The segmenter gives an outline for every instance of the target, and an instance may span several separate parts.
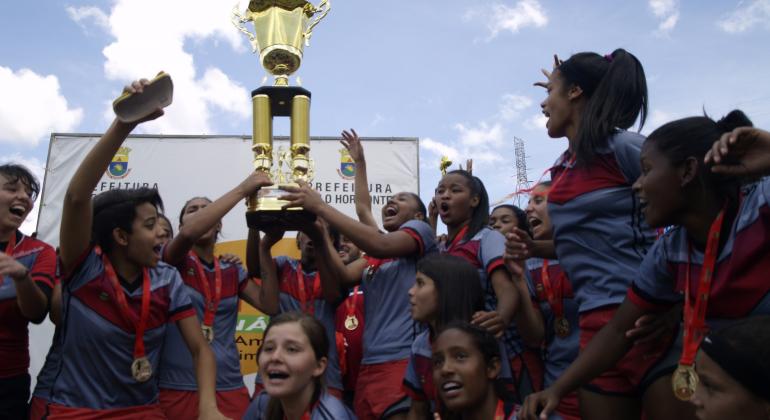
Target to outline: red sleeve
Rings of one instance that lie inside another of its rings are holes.
[[[191,305],[185,305],[173,313],[171,315],[168,322],[176,322],[183,319],[196,316],[196,313],[194,309]]]
[[[493,259],[492,259],[487,266],[486,269],[487,274],[490,275],[497,269],[501,267],[504,267],[504,261],[502,257],[497,257]]]
[[[56,269],[57,259],[55,251],[49,246],[45,246],[37,256],[30,270],[30,275],[32,279],[46,294],[50,299],[50,292],[54,287],[56,283]]]
[[[656,303],[644,297],[642,292],[633,285],[629,288],[627,294],[627,298],[635,305],[643,310],[651,312],[659,312],[670,308],[672,304]]]
[[[400,230],[411,236],[417,242],[419,251],[418,256],[422,256],[424,252],[424,244],[421,235],[419,235],[419,233],[412,229],[408,228],[403,228]]]

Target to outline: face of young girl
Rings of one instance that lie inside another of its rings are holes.
[[[163,217],[159,217],[158,220],[159,225],[162,232],[161,239],[162,245],[168,244],[172,238],[172,230],[170,225],[168,221]]]
[[[0,223],[3,228],[13,230],[18,229],[32,209],[33,205],[31,198],[31,190],[19,179],[13,182],[5,175],[0,174]]]
[[[265,389],[270,396],[276,398],[282,398],[296,395],[304,390],[309,386],[314,386],[314,379],[323,374],[326,366],[326,358],[317,359],[307,336],[298,322],[290,322],[271,327],[262,345],[258,358],[259,370]]]
[[[665,155],[660,152],[653,142],[647,141],[642,146],[640,157],[641,163],[641,174],[633,185],[633,189],[639,198],[646,222],[653,227],[663,227],[668,225],[677,224],[677,215],[682,213],[683,202],[681,189],[679,188],[681,184],[680,169],[676,168]]]
[[[554,70],[546,86],[547,92],[547,97],[541,104],[542,112],[548,118],[546,125],[549,137],[554,138],[566,137],[567,127],[572,123],[570,119],[573,111],[573,105],[568,96],[568,86],[558,70]]]
[[[136,207],[136,213],[132,225],[132,231],[127,235],[126,256],[134,263],[142,267],[155,267],[160,259],[160,254],[162,243],[162,230],[158,221],[159,217],[155,206],[149,203],[142,203]]]
[[[440,398],[449,410],[456,411],[467,410],[478,406],[483,402],[488,392],[491,392],[492,384],[499,371],[499,366],[487,366],[482,353],[474,344],[472,338],[463,331],[456,329],[449,329],[440,334],[433,346],[433,379]]]
[[[770,419],[770,402],[765,401],[754,395],[729,375],[715,362],[706,353],[698,352],[696,367],[700,381],[696,389],[695,395],[691,401],[695,406],[698,419],[703,420],[742,419]]]
[[[514,230],[519,224],[518,219],[512,210],[506,207],[498,207],[490,214],[489,221],[489,226],[494,229],[497,230],[504,235]]]
[[[458,174],[447,174],[440,181],[435,191],[434,199],[442,222],[448,226],[457,226],[471,219],[475,207],[479,205],[479,200],[478,196],[473,195],[467,179],[463,176]]]
[[[533,190],[529,200],[527,208],[525,210],[533,235],[534,239],[550,239],[552,236],[552,228],[547,208],[547,194],[550,187],[538,184]]]
[[[410,300],[412,318],[416,321],[421,322],[429,322],[434,319],[438,308],[438,292],[432,279],[420,272],[417,272],[414,285],[410,288],[408,292]]]
[[[342,234],[340,237],[340,248],[338,252],[340,258],[344,264],[348,264],[360,258],[361,256],[361,252],[359,248],[351,241]]]
[[[411,194],[404,192],[400,192],[390,198],[386,204],[382,209],[382,213],[383,227],[386,231],[391,232],[398,230],[401,225],[414,218],[419,211],[419,206],[416,200]]]
[[[203,198],[194,198],[188,202],[184,210],[184,216],[182,220],[183,221],[187,220],[189,215],[192,215],[211,204],[210,200]],[[211,229],[199,238],[199,241],[207,241],[215,240],[221,228],[221,221],[215,225]]]

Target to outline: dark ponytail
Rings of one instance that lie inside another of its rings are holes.
[[[725,133],[729,132],[738,127],[753,125],[750,119],[740,110],[734,110],[718,121],[714,121],[706,115],[698,117],[690,117],[677,120],[665,124],[652,132],[645,141],[650,143],[674,165],[681,165],[687,158],[694,157],[698,163],[698,176],[707,189],[715,191],[721,196],[728,199],[735,198],[742,180],[734,177],[715,173],[708,169],[703,161],[706,153],[710,150],[713,144]]]
[[[644,69],[636,57],[623,49],[616,49],[612,54],[605,56],[589,52],[575,54],[561,64],[557,69],[568,85],[580,86],[587,100],[581,119],[574,150],[578,164],[583,165],[591,163],[598,150],[607,146],[608,137],[618,129],[627,129],[633,126],[638,117],[640,131],[646,121],[648,105],[648,94]]]

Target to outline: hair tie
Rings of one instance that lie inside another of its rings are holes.
[[[605,54],[604,56],[605,60],[606,60],[611,63],[613,60],[613,58],[611,54]]]

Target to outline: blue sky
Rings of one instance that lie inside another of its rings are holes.
[[[298,75],[313,94],[311,135],[334,135],[352,126],[362,135],[420,137],[421,195],[428,201],[437,182],[439,155],[449,152],[456,162],[473,157],[475,173],[484,180],[493,202],[515,189],[513,137],[525,140],[530,179],[535,181],[565,147],[565,139],[548,139],[539,106],[545,93],[531,84],[541,78],[540,67],[550,67],[554,52],[565,58],[580,50],[607,53],[620,46],[635,54],[645,66],[650,93],[650,115],[644,133],[669,120],[706,111],[716,117],[741,107],[759,127],[770,128],[770,85],[766,78],[770,64],[770,0],[726,1],[682,1],[672,0],[594,1],[502,0],[482,1],[370,1],[332,0],[332,12],[316,29]],[[170,72],[176,84],[175,101],[162,119],[139,132],[170,134],[242,134],[250,132],[249,92],[262,84],[264,74],[244,37],[228,21],[235,1],[207,0],[116,0],[112,1],[6,2],[0,23],[0,159],[24,162],[42,174],[51,132],[102,132],[110,122],[110,103],[130,79],[151,76],[160,69]],[[288,134],[288,124],[277,124],[276,134]]]

